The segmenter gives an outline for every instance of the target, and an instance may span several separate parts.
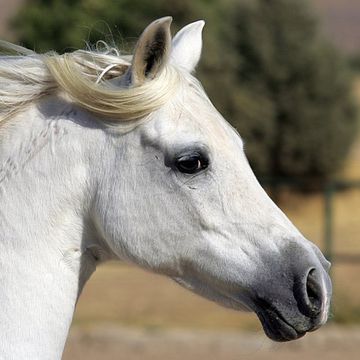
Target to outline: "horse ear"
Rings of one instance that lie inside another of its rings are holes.
[[[143,84],[146,80],[155,78],[157,74],[161,72],[169,57],[171,45],[171,40],[170,25],[172,21],[172,17],[163,17],[151,23],[142,33],[136,45],[130,70],[131,84],[136,85]]]
[[[205,24],[204,20],[200,20],[187,25],[178,32],[172,41],[171,62],[185,69],[190,72],[194,70],[200,59],[202,47],[202,30]]]

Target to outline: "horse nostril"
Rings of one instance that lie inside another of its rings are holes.
[[[316,269],[312,267],[305,278],[301,283],[301,285],[295,293],[295,295],[299,303],[299,308],[301,312],[305,315],[313,318],[320,314],[322,310],[323,306],[324,291],[321,279]]]
[[[316,270],[312,269],[308,274],[306,281],[306,288],[307,302],[309,307],[310,313],[314,316],[318,315],[321,311],[322,307],[322,300],[323,296],[321,284],[317,276],[316,275]]]

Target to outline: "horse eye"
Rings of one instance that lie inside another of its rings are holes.
[[[186,155],[181,157],[177,159],[176,164],[177,169],[181,172],[183,173],[192,174],[196,173],[204,169],[208,166],[208,161],[203,157],[199,154],[193,154],[191,155]]]

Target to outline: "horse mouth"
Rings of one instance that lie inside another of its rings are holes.
[[[304,331],[299,331],[287,321],[284,318],[278,310],[267,303],[266,306],[261,306],[263,307],[257,309],[256,313],[263,327],[265,334],[272,340],[279,342],[284,342],[298,339],[304,336],[307,333]]]
[[[190,280],[178,277],[173,277],[173,279],[182,286],[211,300],[233,309],[243,311],[251,311],[255,312],[261,323],[265,333],[272,341],[283,342],[290,341],[298,339],[304,336],[307,332],[316,330],[321,324],[315,327],[313,323],[309,328],[299,318],[298,321],[293,321],[299,326],[292,325],[289,319],[286,319],[284,315],[273,305],[268,301],[258,297],[252,296],[248,294],[240,299],[239,295],[235,296],[232,296],[227,293],[223,293],[212,288],[211,296],[198,290],[204,290],[204,287],[199,286],[200,280],[198,283],[194,278]]]

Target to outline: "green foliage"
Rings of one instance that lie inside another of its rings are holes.
[[[51,50],[56,50],[59,54],[72,48],[85,47],[86,43],[94,44],[97,40],[120,41],[120,46],[125,40],[125,46],[134,41],[145,27],[153,20],[168,14],[174,14],[178,24],[185,24],[189,18],[196,18],[197,8],[213,4],[213,0],[203,0],[196,2],[189,0],[177,0],[173,1],[163,0],[150,1],[138,0],[28,0],[13,21],[13,27],[17,34],[19,41],[29,48],[34,48],[40,52]]]
[[[315,20],[305,2],[293,0],[258,0],[239,3],[233,12],[236,37],[233,43],[239,55],[239,67],[237,71],[237,82],[240,86],[240,94],[246,89],[246,98],[259,99],[259,106],[267,114],[263,117],[257,116],[253,110],[250,115],[255,115],[258,121],[243,121],[243,117],[237,117],[235,123],[250,145],[248,149],[249,156],[259,173],[275,176],[310,176],[322,179],[330,176],[338,169],[347,153],[356,128],[355,109],[350,96],[351,87],[345,62],[332,46],[319,37]],[[243,105],[235,99],[234,109],[238,103],[237,113],[242,114]],[[269,157],[264,162],[264,153]],[[263,150],[258,151],[258,143]]]
[[[354,72],[359,73],[360,71],[360,53],[355,53],[349,57],[349,64],[351,68]]]
[[[120,48],[132,42],[149,22],[158,17],[172,14],[178,27],[203,17],[207,22],[203,59],[199,71],[199,75],[216,106],[239,131],[246,142],[246,149],[250,162],[257,174],[271,176],[310,176],[322,181],[334,174],[344,159],[353,140],[356,128],[356,112],[350,96],[351,84],[345,62],[335,49],[318,35],[317,23],[305,0],[197,0],[151,0],[29,0],[13,23],[20,41],[25,45],[38,51],[53,49],[59,52],[85,46],[85,41],[93,44],[100,39],[118,43]]]

